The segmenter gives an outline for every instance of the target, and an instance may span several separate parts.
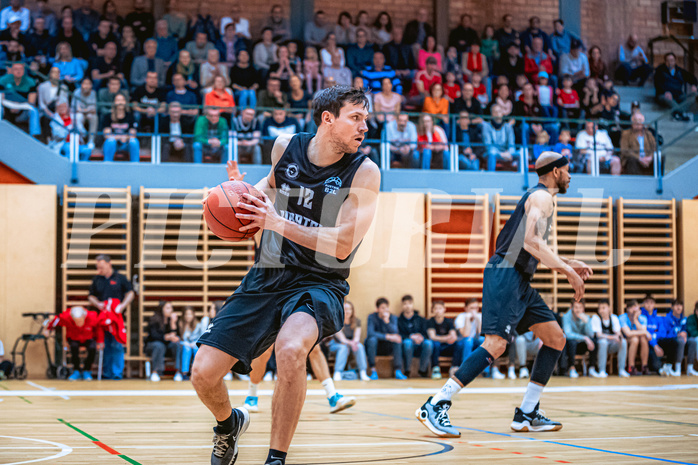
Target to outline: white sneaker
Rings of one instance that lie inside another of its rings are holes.
[[[508,378],[513,380],[517,378],[516,375],[515,367],[511,366],[508,369],[508,374],[507,376]]]
[[[698,371],[693,367],[694,366],[689,364],[687,370],[687,375],[690,376],[698,376]]]
[[[248,381],[250,380],[250,376],[249,375],[245,375],[239,374],[236,373],[237,378],[243,381]]]
[[[529,371],[526,367],[522,367],[519,372],[519,378],[521,379],[525,379],[529,378]]]
[[[311,374],[308,373],[306,378],[308,382],[309,381],[312,381],[313,378]]]
[[[341,372],[338,371],[334,373],[333,380],[337,382],[340,381],[342,381],[342,376]]]
[[[160,380],[160,378],[157,372],[152,372],[150,377],[150,381],[155,382],[159,382]]]
[[[272,381],[273,379],[273,374],[270,370],[269,372],[266,372],[263,378],[264,381]]]
[[[599,373],[599,377],[602,378],[608,378],[608,373],[605,371],[603,371]]]
[[[671,372],[671,366],[668,364],[664,364],[659,370],[660,377],[661,376],[666,377],[670,376]]]
[[[600,374],[597,372],[596,368],[592,367],[590,367],[590,368],[588,371],[590,377],[595,378],[601,378]]]
[[[677,370],[670,370],[669,372],[670,376],[675,377],[679,377],[681,376],[681,372],[680,368]]]
[[[498,368],[494,367],[492,367],[492,378],[497,380],[501,380],[506,378],[506,376],[500,372]]]
[[[371,379],[367,374],[365,370],[362,370],[360,373],[360,380],[363,381],[371,381]]]
[[[177,372],[174,376],[174,380],[175,382],[179,382],[183,381],[183,377],[181,373],[179,372]]]
[[[223,379],[226,381],[231,381],[233,380],[233,376],[232,372],[228,372],[224,377]]]
[[[579,376],[575,368],[574,367],[569,370],[569,374],[568,374],[571,379],[575,379],[579,378]]]
[[[625,370],[621,370],[618,375],[619,377],[624,378],[629,378],[630,376],[630,374]]]

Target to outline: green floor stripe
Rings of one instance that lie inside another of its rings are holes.
[[[26,397],[18,396],[19,398],[27,403],[32,404],[32,402],[25,398]]]
[[[10,389],[4,385],[2,384],[0,384],[0,388],[5,389],[3,390],[9,391]]]
[[[62,423],[71,428],[90,440],[99,442],[99,440],[78,428],[74,426],[68,422],[62,419],[58,419],[58,421]]]
[[[142,465],[141,463],[134,460],[129,457],[122,454],[122,455],[117,456],[128,462],[134,465]]]

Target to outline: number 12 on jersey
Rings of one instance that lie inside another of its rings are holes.
[[[314,191],[304,186],[300,186],[300,190],[298,200],[298,205],[301,205],[306,208],[311,209],[312,207],[312,202],[314,195]]]

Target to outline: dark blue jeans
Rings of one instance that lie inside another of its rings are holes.
[[[375,368],[375,360],[377,355],[393,355],[393,365],[394,369],[399,370],[403,369],[402,351],[401,350],[402,347],[400,343],[396,343],[385,340],[380,340],[375,337],[368,337],[365,341],[365,345],[368,361],[369,368]]]

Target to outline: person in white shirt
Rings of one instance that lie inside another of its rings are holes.
[[[465,303],[464,312],[458,315],[454,321],[454,326],[459,337],[463,339],[463,359],[467,358],[473,350],[479,347],[484,342],[485,337],[481,335],[482,323],[482,314],[479,312],[480,304],[478,300],[474,298],[470,298]],[[496,366],[493,366],[485,370],[485,376],[488,377],[492,376],[493,379],[504,379],[505,377]],[[513,355],[510,351],[510,363],[512,360],[511,355]],[[451,377],[455,370],[452,370]]]
[[[241,17],[241,7],[239,3],[236,3],[231,6],[231,17],[226,16],[220,19],[220,31],[221,35],[224,35],[226,25],[230,23],[234,24],[235,28],[235,32],[238,37],[242,37],[249,40],[251,37],[249,29],[249,20]]]
[[[519,379],[525,379],[529,377],[529,371],[527,367],[527,361],[530,354],[534,358],[543,344],[541,340],[534,335],[532,331],[529,331],[522,335],[517,335],[515,341],[516,354],[518,359],[519,367]]]
[[[576,137],[575,147],[586,162],[587,166],[587,173],[591,174],[594,160],[594,152],[598,158],[600,170],[610,170],[611,175],[620,175],[621,169],[621,165],[620,158],[614,154],[614,146],[608,134],[605,130],[598,130],[597,123],[588,120],[585,124],[585,130],[578,133]]]
[[[617,354],[618,368],[619,377],[630,377],[625,368],[626,364],[628,346],[627,341],[621,334],[621,327],[619,319],[616,315],[611,313],[610,303],[606,298],[599,301],[597,313],[591,317],[591,329],[594,335],[594,340],[597,346],[597,362],[598,370],[594,367],[590,368],[589,372],[592,377],[597,377],[606,378],[608,375],[606,370],[608,353]]]

